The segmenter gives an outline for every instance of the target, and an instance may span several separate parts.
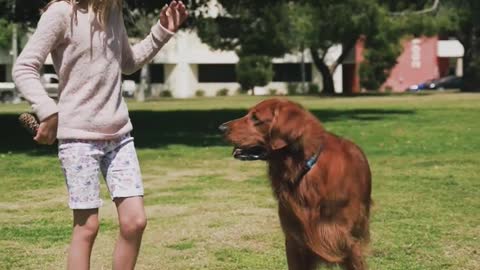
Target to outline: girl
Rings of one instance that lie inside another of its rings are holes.
[[[67,264],[69,269],[89,269],[91,250],[99,228],[98,209],[102,203],[99,194],[99,173],[101,172],[106,180],[111,197],[117,208],[120,231],[113,255],[113,269],[134,269],[146,223],[143,199],[143,188],[138,161],[132,138],[129,134],[132,129],[126,104],[121,94],[121,73],[132,74],[151,60],[178,29],[188,16],[184,3],[173,1],[161,10],[159,21],[151,28],[151,32],[144,40],[132,47],[129,43],[122,16],[122,0],[53,0],[47,6],[39,21],[35,32],[18,58],[13,71],[13,76],[18,89],[30,104],[41,123],[34,140],[41,144],[52,144],[58,139],[59,157],[69,193],[69,205],[73,212],[73,229]],[[39,72],[49,52],[51,53],[55,69],[59,76],[58,103],[49,98],[39,79]]]

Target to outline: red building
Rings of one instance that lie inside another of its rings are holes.
[[[434,79],[454,74],[458,76],[462,76],[462,59],[464,52],[463,46],[456,40],[440,40],[436,37],[423,37],[403,40],[403,51],[397,60],[397,64],[392,69],[390,75],[381,87],[380,91],[390,90],[396,92],[402,92],[408,89],[412,85],[421,83],[431,79]],[[347,58],[343,65],[343,79],[344,91],[348,92],[357,93],[361,91],[359,72],[360,63],[363,61],[364,40],[360,38],[355,47]]]

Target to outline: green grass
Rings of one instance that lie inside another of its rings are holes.
[[[294,98],[318,116],[329,130],[353,140],[365,150],[373,170],[373,198],[375,202],[371,224],[372,241],[369,260],[370,269],[419,269],[480,269],[480,94],[446,94],[343,98],[324,98],[298,97]],[[231,158],[231,148],[223,142],[216,127],[223,122],[243,115],[246,109],[264,98],[242,96],[180,100],[170,99],[139,103],[129,102],[134,130],[133,134],[141,163],[146,191],[145,200],[149,223],[145,234],[137,269],[286,269],[282,235],[276,212],[276,204],[267,181],[265,164],[261,162],[240,162]],[[70,237],[71,213],[66,204],[66,190],[56,154],[56,147],[36,146],[15,121],[18,113],[29,109],[27,105],[0,105],[0,120],[4,127],[0,144],[0,269],[64,269],[66,252]],[[92,269],[109,269],[117,228],[116,212],[103,185],[102,194],[105,204],[100,210],[102,225],[92,256]]]

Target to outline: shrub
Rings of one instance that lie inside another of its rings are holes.
[[[299,86],[297,83],[288,83],[287,88],[287,94],[290,95],[296,95],[298,94]]]
[[[388,93],[392,93],[393,92],[393,88],[390,86],[386,86],[384,89],[385,92]]]
[[[248,92],[245,91],[240,87],[235,91],[236,96],[237,95],[244,95]]]
[[[205,91],[201,89],[200,89],[196,91],[195,94],[196,97],[201,97],[205,96]]]
[[[160,92],[160,97],[171,97],[173,96],[170,90],[165,90]]]
[[[277,89],[269,89],[269,95],[273,95],[271,96],[276,95],[277,95],[277,91],[278,93]]]
[[[221,89],[216,92],[216,96],[227,96],[229,92],[230,91],[226,88],[223,88]]]
[[[308,90],[307,90],[309,95],[317,95],[321,92],[320,91],[318,84],[313,83],[309,83],[308,86]]]

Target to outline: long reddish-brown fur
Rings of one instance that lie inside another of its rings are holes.
[[[246,116],[224,124],[227,140],[241,148],[261,146],[269,153],[267,157],[269,176],[274,195],[278,201],[278,211],[281,225],[285,235],[288,266],[290,270],[304,270],[315,269],[319,263],[340,264],[344,269],[353,270],[367,269],[364,258],[364,250],[369,240],[369,216],[371,201],[371,175],[368,162],[362,150],[352,142],[337,136],[325,130],[317,118],[297,104],[287,100],[270,99],[260,103],[251,109]],[[308,171],[304,169],[305,162],[317,154],[318,158],[314,166]]]

